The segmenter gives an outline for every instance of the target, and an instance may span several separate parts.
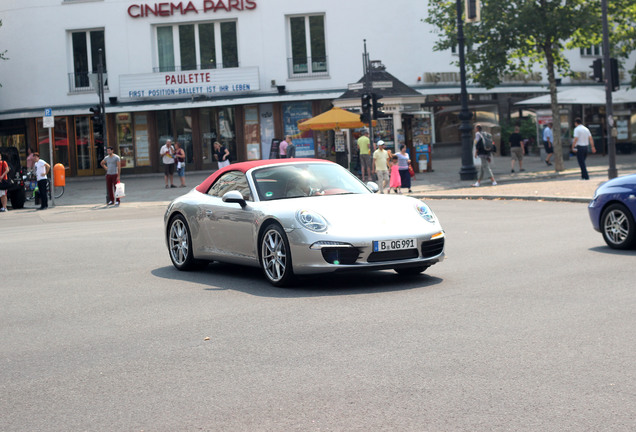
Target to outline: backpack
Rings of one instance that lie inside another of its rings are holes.
[[[482,137],[482,144],[485,152],[489,154],[491,153],[495,153],[496,151],[496,145],[495,145],[491,134],[487,132],[483,131],[480,132],[480,133]]]

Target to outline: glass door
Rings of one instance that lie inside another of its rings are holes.
[[[104,171],[100,164],[104,157],[104,152],[102,134],[99,130],[94,130],[91,126],[91,121],[89,116],[77,116],[75,119],[75,138],[77,161],[77,168],[78,176],[84,176],[103,175]]]

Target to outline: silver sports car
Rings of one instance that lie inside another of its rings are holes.
[[[173,265],[181,271],[203,266],[212,260],[261,267],[268,281],[276,286],[288,286],[295,276],[340,271],[394,269],[398,274],[415,275],[444,259],[445,234],[437,218],[428,205],[420,200],[406,196],[376,194],[378,187],[373,183],[365,184],[341,166],[331,162],[312,159],[282,159],[239,163],[218,170],[190,192],[174,200],[168,207],[164,217],[166,242]]]

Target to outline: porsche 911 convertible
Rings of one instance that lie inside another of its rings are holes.
[[[170,203],[164,217],[166,241],[172,263],[179,270],[196,269],[214,261],[261,267],[266,278],[275,286],[288,286],[297,276],[342,271],[361,271],[391,269],[402,275],[416,275],[444,259],[445,234],[435,214],[422,200],[400,195],[378,194],[376,183],[364,183],[340,165],[327,161],[311,159],[277,159],[233,164],[216,171],[194,189]]]

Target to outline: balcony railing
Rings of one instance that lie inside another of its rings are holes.
[[[68,73],[69,85],[69,93],[84,93],[89,92],[96,91],[97,81],[96,77],[98,73],[88,72],[83,72],[79,73]],[[108,82],[107,75],[108,74],[104,73],[104,89],[108,91]],[[91,80],[91,75],[95,77],[95,79]]]
[[[288,59],[288,77],[291,78],[329,76],[328,68],[327,57],[293,57]]]

